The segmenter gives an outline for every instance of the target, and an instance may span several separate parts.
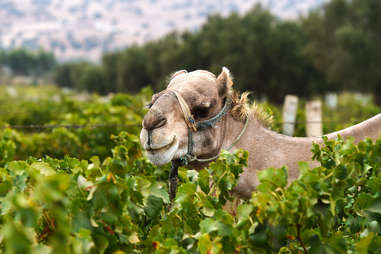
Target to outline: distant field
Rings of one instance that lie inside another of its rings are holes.
[[[115,144],[111,139],[111,135],[117,135],[121,130],[138,136],[143,116],[146,111],[145,106],[150,99],[152,92],[149,88],[136,95],[118,94],[102,97],[95,94],[81,93],[66,89],[61,89],[54,86],[0,86],[0,132],[4,132],[4,127],[13,126],[9,132],[16,144],[15,159],[25,159],[30,156],[41,157],[46,155],[61,159],[66,155],[74,156],[83,159],[88,159],[95,155],[104,158],[111,155],[111,149]],[[323,105],[323,127],[324,133],[336,131],[367,119],[381,112],[381,109],[370,102],[364,103],[356,99],[354,94],[344,93],[338,96],[337,108],[333,110]],[[302,99],[299,103],[296,122],[295,136],[305,136],[305,100]],[[266,103],[261,104],[274,118],[273,129],[282,133],[282,109]]]

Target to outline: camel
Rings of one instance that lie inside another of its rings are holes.
[[[233,90],[233,80],[229,70],[223,66],[222,72],[216,77],[213,73],[203,70],[188,72],[184,70],[174,73],[170,79],[167,88],[153,96],[148,111],[143,120],[140,140],[148,158],[153,164],[161,165],[184,158],[188,167],[196,169],[206,167],[210,161],[215,160],[222,149],[243,149],[249,151],[248,165],[244,170],[239,179],[235,191],[238,196],[249,198],[259,183],[256,175],[256,171],[272,167],[278,168],[284,166],[288,166],[289,182],[294,180],[299,176],[298,161],[307,161],[311,167],[318,166],[318,162],[312,160],[311,146],[313,142],[322,143],[322,137],[291,137],[280,134],[269,129],[266,124],[270,118],[257,106],[249,106],[247,102],[247,92],[240,95]],[[330,139],[336,138],[340,134],[344,139],[352,135],[356,142],[369,138],[376,140],[381,132],[381,113],[363,122],[343,130],[325,135]]]

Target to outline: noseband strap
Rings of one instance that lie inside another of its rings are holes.
[[[227,96],[223,107],[219,113],[213,117],[209,119],[203,121],[195,122],[194,118],[188,105],[182,96],[178,92],[174,90],[169,90],[174,94],[178,101],[186,123],[188,128],[188,149],[187,154],[183,156],[178,159],[172,161],[172,166],[170,176],[170,182],[169,191],[170,199],[173,200],[176,195],[177,183],[178,167],[186,165],[193,161],[202,162],[209,162],[214,160],[218,158],[219,154],[209,158],[203,159],[198,158],[197,156],[193,155],[193,132],[210,128],[214,127],[226,114],[230,110],[232,102],[231,95]],[[227,150],[230,150],[238,141],[242,136],[245,131],[248,124],[248,117],[247,117],[243,128],[240,133],[229,147]]]
[[[178,101],[186,123],[188,127],[194,131],[197,131],[197,129],[194,118],[188,105],[184,99],[177,91],[173,90],[170,91],[174,94]]]
[[[226,99],[223,107],[219,113],[213,117],[209,119],[197,122],[195,122],[194,118],[188,105],[185,100],[180,94],[180,93],[174,90],[169,91],[174,94],[178,101],[186,123],[188,127],[188,150],[186,155],[179,158],[183,165],[186,165],[193,161],[206,162],[216,159],[219,155],[206,159],[200,159],[196,157],[198,156],[193,155],[193,145],[194,147],[193,138],[193,132],[210,128],[214,127],[226,114],[230,110],[232,101],[231,97],[229,95]]]

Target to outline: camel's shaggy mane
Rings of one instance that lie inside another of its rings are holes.
[[[241,94],[236,91],[232,91],[232,104],[231,113],[234,119],[244,121],[249,115],[253,115],[257,120],[267,127],[271,127],[273,123],[273,116],[263,106],[258,104],[254,102],[250,103],[248,98],[249,92],[245,92]]]

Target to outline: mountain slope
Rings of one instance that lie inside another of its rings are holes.
[[[33,49],[41,47],[53,51],[59,59],[64,60],[76,58],[88,58],[92,60],[98,60],[102,52],[125,47],[134,42],[138,43],[157,38],[172,30],[197,29],[206,19],[209,14],[220,13],[225,15],[234,11],[242,13],[248,10],[256,3],[260,3],[281,18],[291,18],[323,3],[326,0],[239,0],[233,1],[225,0],[89,0],[2,0],[0,4],[0,48],[10,48],[22,46]]]

